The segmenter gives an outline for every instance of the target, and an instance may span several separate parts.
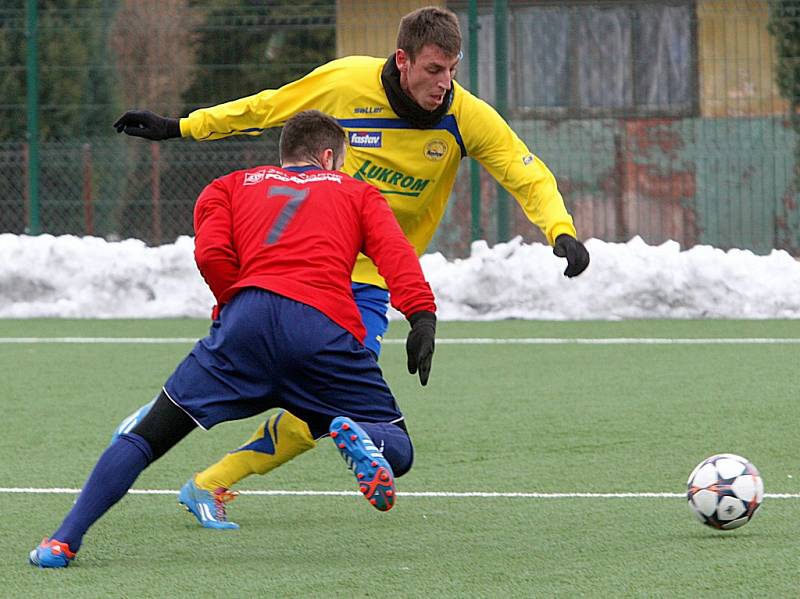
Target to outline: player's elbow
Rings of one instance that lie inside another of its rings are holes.
[[[227,248],[220,246],[196,246],[194,254],[196,264],[202,272],[210,268],[215,270],[219,268],[228,269],[233,268],[238,269],[238,261],[234,252]]]
[[[239,268],[238,261],[235,256],[228,252],[210,251],[199,251],[195,250],[195,260],[199,271],[208,284],[215,296],[219,299],[220,293],[236,282],[239,272]]]
[[[198,248],[196,248],[194,254],[195,262],[197,266],[201,273],[206,271],[209,266],[213,261],[211,252],[201,250]]]

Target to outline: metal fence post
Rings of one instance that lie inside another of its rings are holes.
[[[153,244],[158,245],[162,243],[162,230],[160,201],[161,191],[161,180],[160,173],[161,163],[160,145],[156,142],[150,142],[151,156],[151,191],[152,213],[152,230]]]
[[[27,0],[26,5],[26,100],[27,122],[26,137],[28,144],[28,164],[27,175],[29,210],[27,233],[37,235],[41,233],[41,220],[39,196],[39,177],[40,171],[38,110],[39,112],[38,73],[38,17],[36,0]]]
[[[507,118],[507,109],[508,105],[507,92],[508,70],[507,47],[507,12],[508,4],[507,0],[494,0],[495,52],[496,109],[503,118]],[[497,186],[497,242],[507,241],[509,237],[509,206],[508,193],[498,182]]]
[[[477,0],[470,0],[468,17],[469,43],[469,52],[470,62],[469,67],[471,92],[477,96],[479,87],[478,82],[478,34],[479,26],[478,19]],[[483,239],[483,233],[481,225],[481,214],[480,171],[479,164],[475,159],[471,159],[470,166],[471,219],[471,241]]]
[[[84,205],[84,218],[85,234],[89,236],[94,235],[94,224],[92,183],[93,175],[91,144],[85,142],[82,146],[82,194]]]

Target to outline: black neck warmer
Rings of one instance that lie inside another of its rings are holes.
[[[447,113],[453,100],[453,87],[446,92],[442,104],[433,111],[426,110],[420,106],[402,90],[400,83],[400,73],[395,60],[395,53],[387,59],[381,74],[381,80],[390,105],[394,112],[400,117],[408,121],[416,129],[430,129],[440,122]]]

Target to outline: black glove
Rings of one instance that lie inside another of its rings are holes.
[[[436,317],[433,312],[421,311],[411,315],[408,319],[411,325],[411,329],[407,337],[406,346],[408,361],[408,370],[410,374],[415,374],[418,370],[421,384],[425,386],[428,381],[434,349],[435,341]]]
[[[119,118],[113,125],[118,133],[124,133],[128,135],[154,140],[163,140],[173,138],[181,137],[179,119],[164,117],[147,110],[141,111],[134,110],[128,111]]]
[[[553,249],[553,253],[557,256],[567,259],[567,266],[564,272],[564,275],[571,278],[580,274],[586,269],[589,264],[590,260],[589,254],[584,245],[579,241],[573,237],[567,234],[561,234],[556,239]]]

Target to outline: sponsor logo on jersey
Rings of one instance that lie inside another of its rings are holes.
[[[437,139],[430,141],[426,144],[423,152],[426,158],[433,161],[438,161],[445,157],[448,149],[446,142],[440,139]]]
[[[378,148],[382,147],[382,132],[356,131],[351,131],[349,134],[349,142],[352,147],[371,148]]]
[[[534,160],[534,156],[532,154],[528,154],[522,158],[522,161],[525,166],[529,165]]]
[[[426,187],[430,183],[431,179],[423,179],[408,175],[400,171],[374,164],[371,160],[366,160],[360,166],[354,176],[357,179],[369,182],[379,189],[383,194],[391,194],[417,197]],[[386,189],[387,185],[396,189]]]
[[[341,175],[337,173],[328,171],[319,172],[315,172],[311,174],[305,173],[299,173],[295,175],[287,175],[277,171],[273,171],[264,175],[265,179],[302,184],[311,182],[328,181],[337,183],[341,183],[342,179]]]
[[[253,185],[257,184],[263,181],[265,174],[266,170],[262,170],[255,172],[245,173],[245,176],[243,184],[244,186]]]
[[[354,114],[375,114],[383,112],[383,107],[367,106],[369,107],[358,107],[354,108]]]

